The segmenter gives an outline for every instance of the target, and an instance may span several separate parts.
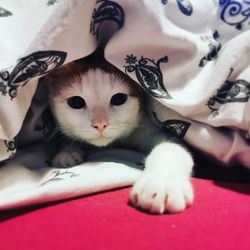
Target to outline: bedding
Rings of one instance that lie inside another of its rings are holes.
[[[207,250],[211,249],[216,250],[245,250],[250,248],[249,231],[250,227],[249,210],[249,183],[218,182],[210,180],[192,179],[196,194],[196,201],[185,213],[162,216],[150,215],[134,209],[127,205],[130,188],[126,188],[89,196],[83,198],[68,200],[68,202],[53,203],[49,206],[38,206],[21,210],[1,212],[0,217],[1,225],[0,229],[1,241],[1,250],[53,249],[62,250],[66,249],[107,250],[125,249],[138,250],[142,249],[147,250],[155,249],[160,250],[166,249],[183,250],[189,250],[198,249]]]
[[[143,167],[141,163],[143,156],[138,152],[119,153],[119,149],[99,155],[94,153],[90,158],[90,162],[65,170],[49,167],[48,162],[53,149],[47,140],[54,131],[49,117],[46,86],[39,82],[40,77],[68,62],[90,55],[99,46],[103,47],[106,59],[136,81],[152,98],[152,102],[146,104],[152,115],[152,119],[163,129],[171,131],[205,155],[209,155],[223,166],[239,165],[250,168],[249,146],[250,130],[250,32],[249,28],[250,14],[250,1],[231,0],[206,0],[202,1],[190,0],[142,0],[138,1],[126,0],[74,0],[70,1],[62,0],[0,0],[0,160],[2,166],[0,170],[0,209],[7,209],[71,197],[103,190],[130,185],[140,176]]]

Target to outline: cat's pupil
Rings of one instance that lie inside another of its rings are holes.
[[[72,108],[76,109],[80,109],[86,107],[86,103],[84,99],[82,97],[78,96],[74,96],[69,98],[68,99],[68,105]]]
[[[110,102],[112,106],[113,105],[118,106],[123,104],[127,101],[127,97],[128,97],[126,94],[122,93],[118,93],[114,95],[113,95]]]

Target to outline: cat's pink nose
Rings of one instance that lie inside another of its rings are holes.
[[[105,129],[108,125],[106,122],[99,122],[91,125],[100,132],[101,135]]]

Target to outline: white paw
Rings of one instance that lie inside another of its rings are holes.
[[[148,174],[145,175],[135,183],[130,196],[131,201],[135,206],[139,208],[147,211],[151,213],[159,214],[163,214],[165,212],[174,213],[178,213],[183,211],[192,204],[194,195],[191,182],[186,179],[164,179],[160,177],[155,177]]]
[[[57,154],[54,158],[52,162],[52,166],[55,167],[62,168],[66,168],[70,167],[75,166],[83,162],[84,160],[83,152],[77,151],[75,152],[61,152]]]

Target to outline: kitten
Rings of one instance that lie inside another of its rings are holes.
[[[106,61],[89,62],[87,64],[83,61],[70,63],[48,75],[44,79],[48,86],[49,92],[50,107],[62,132],[70,138],[92,145],[97,147],[118,146],[137,149],[148,154],[145,160],[145,169],[141,177],[135,184],[129,198],[134,206],[152,213],[161,214],[165,212],[176,213],[184,210],[193,202],[193,191],[190,179],[193,163],[191,155],[173,135],[168,135],[152,123],[144,109],[145,105],[142,92],[137,83],[132,80]],[[76,165],[84,161],[84,152],[78,143],[78,146],[66,146],[53,158],[53,165],[57,167],[67,167]]]

